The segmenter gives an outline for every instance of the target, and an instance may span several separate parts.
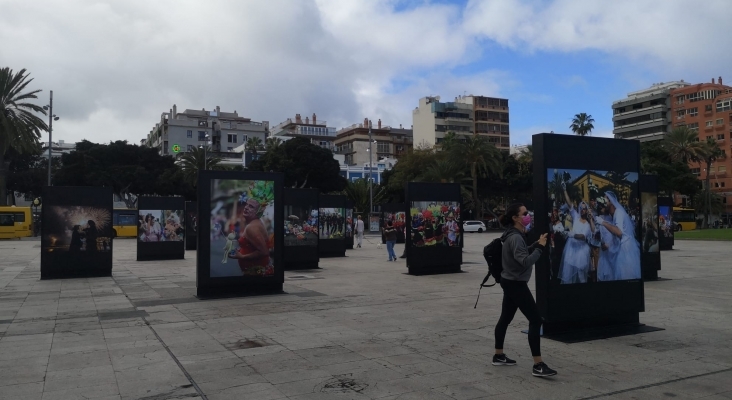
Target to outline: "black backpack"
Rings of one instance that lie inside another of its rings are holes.
[[[477,308],[477,305],[482,287],[491,287],[500,282],[502,269],[502,251],[503,243],[500,238],[496,238],[490,243],[484,247],[483,254],[488,266],[489,271],[483,280],[480,286],[478,296],[474,308]],[[491,276],[493,277],[495,282],[492,284],[487,285],[485,284]]]

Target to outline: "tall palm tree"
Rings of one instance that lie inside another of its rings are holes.
[[[577,135],[582,136],[590,135],[594,127],[593,123],[595,122],[591,115],[584,113],[580,113],[575,115],[569,128]]]
[[[527,145],[518,155],[517,160],[519,164],[519,173],[522,174],[526,173],[530,173],[529,169],[533,162],[533,149],[532,145]]]
[[[709,220],[711,209],[711,199],[710,176],[713,172],[711,169],[715,161],[726,158],[725,152],[720,148],[718,144],[714,139],[711,138],[702,144],[700,153],[698,156],[700,163],[704,163],[706,167],[705,188],[706,193],[705,210],[705,217],[703,223],[702,228],[707,228],[709,224]]]
[[[187,152],[181,156],[178,162],[183,172],[185,178],[193,187],[197,186],[198,171],[207,169],[208,170],[216,170],[221,169],[221,164],[222,158],[212,155],[209,148],[195,148],[191,151]]]
[[[370,200],[369,181],[365,179],[358,179],[355,181],[348,181],[346,187],[343,192],[354,205],[355,212],[366,212],[369,210]],[[386,187],[379,185],[373,185],[373,204],[379,204],[384,201],[386,194]]]
[[[697,132],[684,126],[674,128],[665,138],[663,145],[672,161],[681,161],[685,163],[693,162],[697,162],[703,150],[703,143],[699,142]]]
[[[456,182],[460,182],[464,175],[459,165],[454,162],[448,157],[439,157],[426,168],[420,179],[421,180],[429,182],[449,183]]]
[[[10,67],[0,69],[0,205],[7,205],[6,179],[9,162],[5,158],[6,154],[11,148],[19,153],[34,152],[39,143],[42,131],[48,131],[46,123],[33,113],[46,114],[42,107],[26,102],[31,99],[37,99],[37,94],[42,90],[37,90],[21,93],[34,79],[28,79],[25,68],[14,74]]]
[[[453,132],[451,131],[444,135],[442,142],[440,143],[442,150],[446,151],[450,151],[450,150],[454,144],[458,142],[458,140],[457,135]]]
[[[450,154],[450,159],[456,164],[469,169],[472,182],[473,201],[476,207],[481,207],[475,210],[478,216],[482,216],[482,204],[478,198],[478,188],[477,181],[479,177],[484,177],[491,173],[498,175],[502,175],[502,157],[500,152],[493,144],[489,142],[485,136],[477,135],[466,137],[466,140],[457,142],[451,147]]]
[[[265,148],[268,150],[273,150],[277,148],[282,144],[282,140],[280,138],[276,137],[270,137],[265,140]]]
[[[261,149],[263,144],[261,139],[258,137],[252,137],[247,140],[246,145],[246,150],[252,153],[252,154],[256,154],[257,150]]]

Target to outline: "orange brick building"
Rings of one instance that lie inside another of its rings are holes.
[[[732,222],[732,87],[722,84],[722,76],[716,82],[714,78],[710,83],[691,85],[674,89],[670,93],[671,107],[672,111],[670,118],[673,122],[672,127],[685,126],[697,132],[699,136],[699,141],[705,141],[710,138],[716,140],[720,147],[726,153],[726,159],[716,161],[707,172],[705,164],[690,163],[690,168],[703,182],[709,173],[711,190],[722,196],[727,215],[722,215],[722,219]]]

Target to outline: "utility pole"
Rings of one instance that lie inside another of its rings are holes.
[[[372,125],[371,120],[368,121],[369,145],[369,190],[370,202],[369,200],[370,207],[368,215],[369,219],[369,224],[370,226],[371,214],[373,211],[373,166],[372,159],[373,155],[372,144],[373,140],[372,139]]]
[[[54,116],[53,113],[53,91],[50,92],[49,115],[49,132],[48,155],[48,186],[51,186],[51,176],[52,154],[52,124]]]

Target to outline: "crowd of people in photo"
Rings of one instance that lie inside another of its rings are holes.
[[[319,219],[320,224],[319,237],[322,239],[334,239],[343,238],[345,233],[345,229],[344,225],[345,223],[342,209],[326,208],[321,208]]]
[[[628,212],[618,199],[617,195],[610,190],[601,195],[590,198],[589,204],[583,201],[577,203],[572,200],[566,190],[566,182],[561,182],[564,204],[553,207],[550,216],[550,255],[552,276],[563,284],[639,279],[641,275],[640,258],[640,244],[636,238],[636,221],[638,212]]]
[[[285,245],[289,245],[306,244],[308,238],[314,236],[317,240],[318,230],[318,210],[310,210],[308,214],[301,217],[296,215],[289,215],[284,225],[285,237]],[[316,240],[314,244],[318,244]]]
[[[432,246],[446,246],[450,247],[459,246],[461,237],[459,221],[460,215],[460,209],[459,205],[452,205],[433,203],[429,203],[425,208],[413,207],[411,210],[411,236],[412,244],[417,247]]]
[[[178,211],[172,210],[158,211],[142,212],[138,214],[138,230],[139,240],[144,242],[183,241],[185,229],[181,224],[181,219]],[[164,215],[164,220],[161,224],[160,217]]]

